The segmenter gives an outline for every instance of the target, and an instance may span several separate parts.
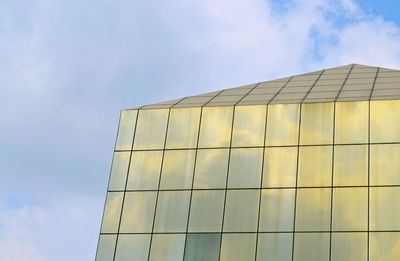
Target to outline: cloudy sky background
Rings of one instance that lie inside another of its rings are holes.
[[[107,0],[0,0],[0,252],[3,260],[35,261],[94,260],[103,205],[120,109],[266,80],[352,63],[400,69],[400,5],[399,1],[349,0],[158,0],[141,1]]]

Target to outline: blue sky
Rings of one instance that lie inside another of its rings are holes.
[[[400,68],[400,18],[396,12],[400,7],[398,1],[312,0],[286,0],[282,1],[250,0],[170,0],[166,1],[56,0],[0,0],[0,183],[0,251],[4,260],[93,260],[96,246],[118,119],[120,109],[132,107],[260,81],[352,63]]]

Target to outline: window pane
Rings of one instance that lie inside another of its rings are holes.
[[[148,256],[149,247],[150,239],[150,235],[119,235],[117,247],[116,252],[115,261],[129,261],[133,260],[138,261],[146,261]]]
[[[192,148],[196,147],[198,134],[200,115],[201,108],[174,108],[176,109],[171,109],[170,118],[168,129],[166,148]]]
[[[266,148],[265,151],[264,166],[263,183],[263,187],[287,187],[296,186],[297,156],[298,147],[274,147],[272,148]]]
[[[294,209],[295,189],[262,189],[261,207],[260,220],[260,224],[259,231],[289,231],[293,230],[294,216]]]
[[[269,105],[268,109],[267,124],[266,145],[270,146],[283,145],[297,145],[298,143],[299,114],[300,110],[299,104],[278,104],[274,105]]]
[[[256,231],[257,227],[258,210],[259,206],[259,190],[228,190],[227,194],[225,212],[224,227],[224,231],[229,232],[249,232]]]
[[[191,188],[192,184],[194,163],[195,155],[195,150],[175,150],[171,151],[165,151],[163,164],[161,178],[160,189],[187,189]]]
[[[371,120],[370,124],[371,138],[371,143],[388,142],[396,142],[400,141],[400,101],[371,101]]]
[[[371,145],[370,149],[371,155],[371,185],[400,185],[400,148],[400,144],[386,144],[382,145]]]
[[[134,149],[163,149],[164,145],[168,116],[168,109],[156,109],[154,110],[140,110],[138,118],[137,128],[134,143]]]
[[[368,188],[334,188],[333,205],[333,225],[332,223],[333,230],[340,231],[344,231],[367,230],[368,204]]]
[[[232,146],[240,147],[241,146],[262,146],[264,143],[264,137],[266,114],[266,106],[239,106],[235,108],[235,112],[233,133],[232,142]]]
[[[136,233],[151,232],[152,228],[156,197],[156,192],[126,192],[120,230],[121,232],[130,233]]]
[[[294,261],[316,261],[329,260],[329,245],[330,237],[329,233],[296,233],[295,237],[294,256]]]
[[[116,145],[115,149],[118,150],[131,150],[132,146],[133,138],[135,130],[135,127],[137,115],[137,110],[123,110],[121,113],[119,126]]]
[[[232,124],[233,114],[233,107],[211,107],[203,108],[201,123],[199,146],[203,148],[208,147],[225,147],[229,146],[230,142]]]
[[[247,148],[245,149],[232,149],[231,152],[229,174],[228,183],[228,187],[233,188],[242,188],[261,187],[261,176],[262,166],[263,148],[257,148],[251,149]]]
[[[335,146],[334,169],[334,185],[339,186],[364,185],[368,184],[368,145],[358,145],[354,146],[348,145],[343,146]]]
[[[370,208],[371,225],[370,230],[400,230],[400,187],[384,187],[378,188],[370,188],[371,195]]]
[[[221,254],[220,261],[235,261],[254,260],[255,256],[256,234],[248,234],[243,233],[239,234],[223,234],[222,239]]]
[[[130,152],[115,152],[114,155],[111,173],[110,175],[109,190],[125,190],[125,185],[129,162]]]
[[[330,186],[332,179],[332,146],[312,146],[308,147],[300,147],[299,167],[298,186]]]
[[[96,257],[96,261],[108,261],[113,260],[116,240],[116,235],[100,235],[97,252]]]
[[[368,250],[367,245],[367,233],[332,233],[332,261],[367,261],[367,254]]]
[[[185,256],[184,261],[219,261],[220,244],[221,234],[213,233],[215,234],[188,234],[187,237]]]
[[[300,144],[332,144],[333,136],[333,116],[334,108],[333,103],[311,103],[302,105],[301,128]]]
[[[330,207],[331,189],[329,188],[316,188],[310,189],[298,189],[296,209],[296,231],[321,231],[330,229],[330,213],[331,205]]]
[[[205,190],[203,191],[193,191],[192,198],[190,215],[189,228],[189,232],[220,232],[222,228],[222,218],[224,203],[225,191],[209,191]]]
[[[229,153],[229,149],[207,149],[205,150],[198,150],[197,157],[195,173],[194,182],[194,188],[198,189],[211,188],[226,188],[226,180],[228,161]]]
[[[161,260],[166,261],[174,261],[183,260],[183,253],[185,241],[185,235],[179,234],[155,234],[153,236],[150,257],[150,261],[157,261]]]
[[[190,195],[190,191],[160,191],[157,206],[157,210],[154,231],[157,232],[185,232],[187,223],[189,206]]]
[[[391,261],[400,260],[400,232],[375,232],[371,234],[370,253],[370,261]]]
[[[121,209],[123,197],[124,192],[108,192],[105,206],[102,224],[102,227],[101,232],[104,233],[114,233],[118,232],[119,221],[121,213]]]
[[[352,143],[364,143],[368,142],[368,118],[369,108],[368,101],[363,101],[361,102],[340,102],[336,103],[336,110],[335,139],[335,143],[341,144]]]
[[[293,233],[267,233],[265,234],[259,234],[257,253],[257,260],[260,261],[268,260],[291,261],[292,259],[292,245]]]
[[[128,190],[153,190],[158,188],[158,183],[160,175],[162,155],[162,151],[133,151],[132,155],[127,186]]]

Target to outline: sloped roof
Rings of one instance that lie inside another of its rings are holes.
[[[144,108],[168,108],[214,106],[244,105],[300,103],[347,101],[378,100],[389,100],[400,99],[400,70],[396,70],[377,67],[366,66],[357,64],[349,64],[351,65],[342,66],[309,73],[263,82],[217,91],[149,105],[142,106],[134,109]]]

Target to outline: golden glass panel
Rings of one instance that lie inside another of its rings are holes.
[[[334,157],[334,173],[333,178],[335,186],[345,186],[364,185],[368,184],[368,145],[344,145],[342,146],[335,146]]]
[[[222,239],[221,252],[220,261],[236,261],[253,260],[255,259],[256,239],[256,234],[249,234],[241,233],[239,234],[223,234]]]
[[[166,144],[166,148],[195,148],[197,144],[197,140],[198,134],[199,124],[201,108],[175,108],[171,110],[170,115],[170,119],[168,127],[168,131]]]
[[[203,150],[198,150],[196,164],[194,180],[194,188],[197,189],[223,188],[227,187],[226,186],[227,169],[228,165],[229,151],[228,149],[205,149]]]
[[[116,235],[100,235],[97,251],[96,257],[95,261],[108,261],[113,260],[116,241]]]
[[[266,146],[298,145],[299,122],[300,104],[275,104],[273,105],[269,105],[268,110],[267,123]]]
[[[374,187],[370,189],[370,230],[400,230],[400,187]]]
[[[400,142],[400,100],[387,100],[385,101],[371,101],[370,106],[371,113],[370,130],[370,143],[393,142]]]
[[[121,113],[119,126],[118,131],[116,144],[115,149],[118,150],[131,150],[135,129],[137,114],[137,110],[123,110]]]
[[[368,218],[368,188],[335,188],[333,198],[333,212],[332,229],[338,231],[364,231],[368,229]]]
[[[164,149],[164,144],[166,132],[168,117],[168,109],[152,109],[150,110],[140,110],[138,116],[136,133],[133,147],[135,150],[156,149]]]
[[[184,261],[218,261],[219,259],[220,247],[221,235],[216,233],[209,234],[205,233],[199,234],[188,234],[187,236],[185,254]]]
[[[300,135],[300,144],[305,145],[328,144],[332,144],[333,138],[333,129],[334,111],[334,107],[333,103],[309,103],[307,104],[302,104],[301,126]]]
[[[123,197],[124,193],[122,192],[108,192],[104,210],[102,225],[101,230],[102,233],[114,233],[118,232],[119,219],[120,219]]]
[[[232,149],[231,151],[229,172],[228,185],[229,188],[246,188],[261,187],[261,178],[263,155],[263,148],[245,148],[243,149]]]
[[[371,163],[371,171],[370,175],[371,181],[371,185],[400,185],[400,144],[383,144],[379,145],[371,145],[370,149]]]
[[[192,197],[190,214],[189,223],[189,232],[220,232],[222,227],[222,219],[224,204],[225,192],[221,190],[203,190],[199,191],[193,191]]]
[[[330,205],[331,193],[331,188],[306,188],[304,189],[298,189],[297,193],[296,214],[296,231],[324,231],[330,229],[330,215],[331,209]]]
[[[257,260],[261,261],[262,260],[271,260],[288,261],[292,261],[292,245],[293,233],[260,233],[259,236],[258,241],[257,256]]]
[[[331,261],[367,261],[368,246],[367,245],[367,233],[332,233],[332,249],[331,254],[332,256]]]
[[[149,261],[161,261],[159,260],[168,261],[172,261],[183,260],[183,256],[185,241],[185,235],[181,234],[154,234],[152,241],[150,257]]]
[[[300,148],[299,163],[298,186],[330,186],[332,179],[332,146],[309,146]]]
[[[293,230],[294,216],[294,211],[295,189],[263,189],[262,192],[260,214],[259,231],[265,232],[288,231]]]
[[[329,260],[330,237],[329,233],[298,233],[295,235],[294,254],[294,261],[318,261]]]
[[[115,261],[129,261],[133,260],[138,261],[147,261],[148,254],[149,250],[150,239],[150,235],[137,234],[135,235],[119,235],[118,242],[116,250]]]
[[[172,151],[165,151],[160,184],[160,189],[190,189],[192,185],[194,164],[195,160],[195,150],[174,150]]]
[[[335,135],[335,143],[339,144],[360,143],[368,143],[368,122],[369,106],[368,101],[358,101],[356,102],[340,102],[336,103],[336,109],[335,116],[336,114]]]
[[[150,233],[152,229],[153,219],[155,207],[156,199],[157,192],[150,191],[152,192],[126,192],[125,197],[123,211],[122,215],[120,228],[120,232],[125,233]]]
[[[229,106],[225,106],[223,107],[205,107],[202,114],[200,132],[199,143],[199,147],[203,148],[216,147],[228,147],[230,144],[231,130],[232,126],[233,114],[233,107]]]
[[[132,153],[127,184],[127,190],[154,190],[158,188],[158,184],[160,175],[161,168],[161,164],[163,152],[161,151],[133,151]]]
[[[370,234],[370,261],[395,261],[400,260],[400,232],[374,232]]]
[[[266,106],[265,105],[261,106],[241,106],[235,107],[234,128],[233,126],[232,147],[242,147],[259,146],[263,146],[264,142],[265,123],[266,117]]]
[[[110,177],[109,186],[108,190],[124,190],[125,188],[126,178],[128,170],[129,162],[130,152],[115,152],[114,155],[111,172]]]
[[[272,147],[270,148],[265,148],[264,166],[263,183],[262,187],[294,187],[296,184],[297,158],[297,147]]]

